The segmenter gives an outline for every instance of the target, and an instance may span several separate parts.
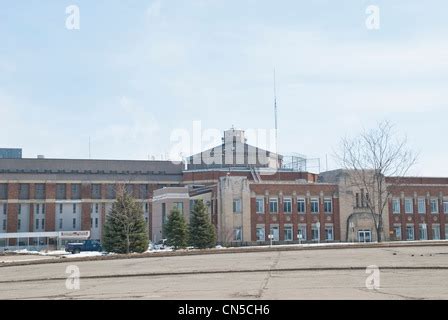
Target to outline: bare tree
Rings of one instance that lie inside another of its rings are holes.
[[[360,135],[353,138],[343,138],[341,142],[341,150],[336,156],[342,168],[349,171],[349,178],[352,186],[359,189],[364,189],[366,196],[361,200],[368,209],[372,216],[377,234],[378,242],[381,242],[382,238],[384,213],[391,193],[398,186],[403,183],[403,178],[415,164],[417,160],[417,155],[407,147],[407,137],[398,137],[395,132],[394,127],[389,121],[379,122],[376,128],[369,130],[365,130]],[[386,177],[394,177],[389,180],[386,185]]]

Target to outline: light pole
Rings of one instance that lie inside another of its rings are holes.
[[[268,237],[270,240],[270,247],[272,247],[273,241],[274,236],[271,234],[269,234]]]
[[[318,232],[318,245],[320,242],[320,227],[321,225],[319,221],[316,223],[316,225]]]

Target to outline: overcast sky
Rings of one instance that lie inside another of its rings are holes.
[[[88,158],[90,135],[92,158],[141,159],[168,153],[171,147],[170,136],[174,129],[192,130],[193,121],[201,121],[203,129],[226,129],[230,127],[268,129],[274,126],[273,99],[273,69],[276,68],[279,114],[279,153],[297,152],[314,158],[329,155],[329,169],[335,169],[331,156],[341,137],[375,125],[377,121],[388,119],[395,123],[397,131],[408,136],[411,147],[420,153],[420,160],[413,174],[430,176],[448,176],[447,122],[448,118],[448,25],[446,0],[372,0],[308,1],[286,0],[152,0],[83,0],[75,1],[47,0],[5,1],[0,5],[0,147],[21,147],[26,158],[42,154],[49,158]],[[74,4],[80,8],[80,30],[67,30],[66,25],[66,7]],[[368,30],[365,24],[369,4],[380,7],[380,30]]]

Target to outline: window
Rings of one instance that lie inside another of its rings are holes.
[[[420,224],[419,227],[419,239],[422,240],[426,240],[428,239],[427,234],[427,225],[425,224]]]
[[[91,198],[94,199],[101,199],[101,185],[99,184],[92,184],[91,187]]]
[[[406,198],[405,201],[405,213],[408,214],[412,214],[413,212],[413,199],[411,198]]]
[[[162,203],[162,224],[165,224],[167,222],[166,207],[166,203]]]
[[[278,199],[276,198],[271,198],[269,201],[270,214],[271,213],[277,213],[278,211]]]
[[[319,228],[317,228],[316,224],[313,224],[312,227],[312,239],[313,241],[317,241],[320,240],[320,234],[319,236],[320,231]]]
[[[92,229],[93,227],[93,218],[90,218],[90,225]]]
[[[65,200],[66,198],[66,185],[64,184],[57,184],[56,187],[56,199],[59,200]]]
[[[299,225],[298,230],[298,234],[297,238],[301,241],[306,241],[307,239],[307,232],[306,225]]]
[[[147,203],[145,203],[145,212],[149,212],[149,204]]]
[[[283,207],[284,213],[292,213],[292,199],[290,198],[284,198],[283,203]]]
[[[360,197],[359,193],[356,193],[355,198],[356,196],[356,207],[359,208],[360,206]]]
[[[264,198],[257,198],[256,201],[256,213],[263,214],[264,212]]]
[[[45,219],[42,219],[41,222],[41,227],[43,231],[45,228]]]
[[[329,241],[333,241],[334,239],[334,237],[333,226],[326,226],[325,229],[325,240]]]
[[[3,205],[3,214],[6,215],[7,213],[7,205],[5,202]]]
[[[305,213],[306,211],[306,206],[305,199],[301,198],[299,198],[297,202],[298,212],[299,213]]]
[[[400,214],[400,199],[392,199],[392,210],[393,214]]]
[[[95,228],[98,228],[98,218],[95,218]]]
[[[448,214],[448,201],[444,201],[443,203],[444,213],[447,214]]]
[[[271,226],[270,229],[270,233],[273,237],[272,241],[279,241],[279,227],[277,226]]]
[[[402,240],[402,237],[401,226],[394,226],[395,241],[396,240]]]
[[[115,185],[113,184],[108,184],[107,187],[107,199],[111,200],[116,198],[116,192]]]
[[[234,229],[234,241],[242,241],[242,228],[240,227]]]
[[[62,214],[63,212],[63,204],[60,204],[59,207],[59,213]]]
[[[426,202],[424,198],[419,198],[418,201],[418,213],[421,214],[426,214]]]
[[[76,214],[77,212],[77,205],[75,204],[73,204],[73,214]]]
[[[266,240],[265,235],[265,227],[263,226],[258,226],[256,229],[256,233],[257,241],[264,241]]]
[[[72,184],[71,187],[71,199],[74,200],[80,200],[81,198],[81,185],[79,184]]]
[[[42,214],[45,214],[45,204],[42,204],[42,208],[41,206],[42,212],[41,210]]]
[[[41,200],[45,199],[45,184],[36,184],[35,187],[35,199],[37,199]]]
[[[139,193],[140,199],[147,199],[149,196],[148,189],[149,191],[148,185],[146,184],[143,184],[139,185]]]
[[[327,213],[331,213],[333,212],[332,203],[332,199],[324,199],[324,212]]]
[[[438,200],[436,199],[431,199],[431,213],[434,214],[435,214],[439,213],[438,202]]]
[[[432,227],[432,235],[433,235],[432,239],[435,240],[440,240],[440,225],[438,224],[433,224]]]
[[[36,219],[35,222],[35,227],[37,231],[39,228],[39,219]]]
[[[72,225],[73,229],[76,229],[76,218],[73,218]]]
[[[2,229],[5,230],[6,230],[7,224],[7,220],[5,219],[3,219],[3,224]]]
[[[40,209],[40,205],[38,204],[36,204],[36,214],[39,214]]]
[[[99,211],[99,205],[97,202],[95,205],[95,213],[98,213]]]
[[[414,227],[413,225],[410,225],[406,226],[406,228],[407,240],[410,241],[414,240]]]
[[[293,226],[291,225],[285,225],[284,230],[284,241],[292,241],[293,239]]]
[[[19,184],[19,199],[24,200],[28,200],[29,198],[29,184]]]
[[[2,200],[6,200],[8,197],[8,185],[4,183],[0,184],[0,199]]]
[[[125,190],[127,194],[133,196],[134,192],[134,189],[132,184],[126,184],[125,186]]]
[[[18,204],[18,214],[21,215],[22,211],[22,205],[20,204]]]
[[[311,213],[319,213],[319,199],[315,198],[311,199]]]
[[[174,202],[173,208],[176,208],[182,215],[183,213],[183,203],[181,202],[176,202],[175,204]]]
[[[59,219],[59,229],[62,230],[63,228],[63,219]]]
[[[17,224],[17,229],[20,230],[21,228],[21,219],[18,219]]]

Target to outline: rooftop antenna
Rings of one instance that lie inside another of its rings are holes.
[[[277,104],[276,85],[276,71],[274,67],[274,103],[275,121],[275,140],[276,147],[275,145],[276,150],[275,150],[277,154],[278,152],[278,111]]]
[[[274,102],[275,122],[275,151],[277,158],[277,165],[276,163],[277,168],[281,168],[280,167],[278,152],[278,111],[277,104],[276,85],[276,71],[274,66]],[[279,178],[280,180],[280,175]]]

